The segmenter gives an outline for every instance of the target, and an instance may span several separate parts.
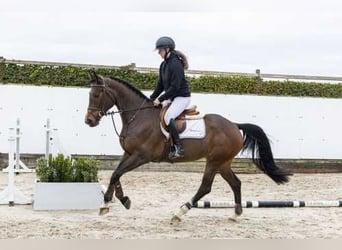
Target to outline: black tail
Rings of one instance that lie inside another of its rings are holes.
[[[252,124],[237,124],[238,128],[243,131],[244,141],[243,147],[242,151],[248,150],[252,152],[252,159],[255,165],[273,180],[278,184],[282,184],[289,181],[288,176],[292,175],[291,173],[284,169],[279,168],[274,161],[273,155],[269,141],[266,134],[259,126]]]

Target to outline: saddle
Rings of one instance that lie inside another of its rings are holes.
[[[200,112],[198,111],[197,110],[197,106],[194,105],[186,109],[177,117],[176,116],[175,122],[178,133],[182,133],[186,128],[186,120],[193,119],[198,119],[203,117],[199,117]],[[160,115],[160,122],[163,128],[168,132],[170,132],[169,131],[165,122],[164,117],[166,112],[170,105],[171,104],[169,104],[161,108]]]

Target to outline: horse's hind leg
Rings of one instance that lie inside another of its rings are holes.
[[[207,163],[200,187],[199,188],[197,192],[191,200],[191,201],[186,203],[181,206],[179,212],[174,215],[171,220],[171,223],[177,223],[181,221],[181,216],[182,216],[188,212],[192,207],[194,203],[195,203],[208,193],[210,193],[213,181],[215,176],[217,172],[217,167],[213,167],[216,165],[212,165],[207,162]]]
[[[235,209],[235,215],[229,219],[236,221],[237,216],[239,216],[242,214],[241,195],[241,182],[231,169],[231,161],[230,161],[220,167],[219,171],[222,177],[227,181],[234,193]]]

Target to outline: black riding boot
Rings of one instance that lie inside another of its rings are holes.
[[[174,151],[169,154],[169,159],[171,159],[171,160],[176,158],[183,157],[184,155],[184,150],[180,139],[179,136],[174,119],[172,119],[171,118],[170,123],[168,126],[169,132],[172,138],[174,146]]]

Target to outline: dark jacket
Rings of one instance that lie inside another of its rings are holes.
[[[170,56],[165,60],[161,64],[159,70],[159,77],[156,88],[150,97],[152,101],[156,99],[164,90],[166,92],[157,99],[161,102],[170,98],[172,102],[174,98],[179,97],[190,97],[190,92],[188,83],[185,78],[184,69],[181,59],[173,52],[171,52]]]

